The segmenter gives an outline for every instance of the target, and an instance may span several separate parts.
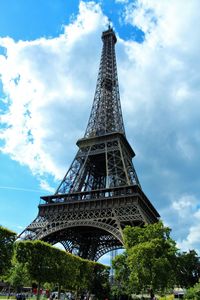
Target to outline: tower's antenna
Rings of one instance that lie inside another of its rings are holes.
[[[110,18],[108,18],[108,29],[111,29],[111,23],[112,23]]]

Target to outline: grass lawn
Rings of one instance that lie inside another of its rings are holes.
[[[174,295],[172,294],[173,295],[162,296],[164,297],[159,297],[159,300],[173,300],[174,299]]]
[[[10,296],[9,298],[6,296],[0,296],[0,300],[11,300],[15,299],[16,300],[16,297],[14,296]],[[36,296],[32,296],[34,297],[26,298],[26,300],[36,300]],[[47,298],[42,296],[40,296],[40,300],[47,300]]]

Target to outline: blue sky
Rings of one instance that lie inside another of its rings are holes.
[[[133,161],[142,186],[145,193],[159,212],[165,224],[172,228],[172,235],[181,250],[195,249],[200,252],[200,177],[199,173],[200,159],[200,111],[199,107],[200,85],[200,67],[199,4],[199,0],[164,0],[160,1],[148,0],[129,1],[123,0],[98,1],[54,0],[0,0],[0,168],[0,224],[20,233],[36,216],[40,196],[53,193],[67,170],[77,151],[75,143],[84,133],[92,104],[95,88],[102,44],[100,37],[110,18],[118,38],[116,49],[121,101],[127,137],[136,154]]]

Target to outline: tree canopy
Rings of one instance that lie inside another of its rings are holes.
[[[127,249],[128,255],[128,264],[131,270],[130,278],[135,289],[138,290],[144,289],[147,285],[154,290],[163,290],[172,282],[174,273],[173,270],[174,263],[177,250],[175,242],[170,238],[170,229],[164,226],[162,222],[159,222],[154,224],[146,225],[142,228],[138,227],[126,227],[124,231],[124,235],[125,243]]]
[[[16,239],[16,233],[13,232],[1,226],[0,227],[0,276],[5,275],[10,268],[11,266],[11,261],[13,253],[13,248],[14,242]]]
[[[129,294],[134,293],[138,293],[148,289],[159,290],[163,290],[171,284],[174,278],[174,263],[177,250],[175,242],[170,237],[170,229],[164,226],[162,222],[159,222],[154,224],[146,225],[143,227],[136,227],[126,226],[123,232],[126,252],[119,259],[119,257],[114,260],[114,266],[116,269],[116,274],[119,278],[121,287]],[[127,283],[123,281],[126,278]]]
[[[177,254],[176,267],[176,283],[178,286],[182,286],[187,288],[193,286],[194,284],[199,282],[200,274],[200,260],[195,250],[191,250],[188,252],[179,253]]]
[[[56,248],[42,241],[21,241],[16,243],[15,252],[15,256],[18,263],[25,267],[31,280],[37,282],[39,291],[41,285],[45,283],[53,283],[58,285],[58,289],[59,295],[61,286],[66,289],[75,291],[79,294],[86,290],[91,293],[95,292],[96,297],[101,295],[99,294],[107,293],[109,284],[108,282],[109,276],[109,268],[101,264],[82,259],[78,257]],[[39,299],[39,292],[38,297]]]

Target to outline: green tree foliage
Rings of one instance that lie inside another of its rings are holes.
[[[7,277],[4,279],[11,284],[10,285],[14,288],[16,292],[21,292],[22,287],[25,286],[29,286],[31,285],[31,281],[27,270],[26,265],[23,264],[18,262],[14,259],[13,258],[12,266]]]
[[[177,255],[176,266],[176,283],[178,286],[182,286],[186,288],[191,287],[196,283],[199,281],[200,275],[200,262],[199,258],[197,254],[194,250],[190,250],[189,252],[178,253]]]
[[[174,277],[174,264],[176,256],[177,249],[174,241],[170,237],[170,229],[164,226],[162,222],[159,222],[154,224],[146,225],[142,228],[138,227],[126,227],[124,230],[124,237],[128,255],[128,265],[131,271],[130,276],[130,280],[135,291],[140,291],[144,289],[148,286],[155,290],[163,290],[171,284]]]
[[[16,233],[13,232],[1,226],[0,227],[0,276],[5,275],[9,270],[11,266],[11,261],[13,252],[13,248],[14,242],[16,238]]]
[[[130,282],[129,278],[130,274],[130,269],[127,262],[127,253],[126,251],[120,255],[117,255],[114,259],[112,263],[112,265],[115,271],[115,284],[112,288],[112,290],[113,294],[119,298],[121,294],[122,295],[130,295],[132,291],[132,287],[130,287]]]
[[[108,284],[109,272],[107,267],[103,265],[86,260],[85,260],[61,250],[53,247],[45,242],[39,241],[25,241],[21,242],[16,242],[15,255],[17,261],[22,267],[26,269],[31,280],[36,281],[38,285],[38,291],[43,283],[53,283],[58,285],[58,294],[59,296],[61,287],[71,290],[76,291],[78,295],[86,291],[94,292],[96,296],[106,294],[108,290]],[[39,299],[39,292],[38,297]]]
[[[90,261],[79,258],[78,259],[78,271],[77,275],[76,282],[80,282],[79,283],[77,286],[77,292],[78,294],[82,294],[84,290],[86,290],[88,286],[90,280],[90,276],[92,272],[92,267],[90,263]]]
[[[184,299],[200,300],[200,283],[196,283],[194,286],[188,289],[185,296],[184,295]]]
[[[39,294],[40,288],[42,283],[55,281],[54,280],[55,260],[54,261],[55,256],[55,252],[53,251],[53,247],[48,244],[41,241],[26,241],[22,242],[18,242],[16,245],[16,258],[18,262],[26,266],[29,275],[31,279],[36,281],[38,285],[38,293],[37,297],[39,298]]]
[[[76,279],[77,292],[77,296],[82,294],[86,291],[90,293],[91,294],[95,294],[95,295],[97,299],[101,299],[104,297],[108,297],[110,291],[109,276],[109,272],[110,268],[104,265],[92,261],[86,260],[76,257],[76,259],[78,263],[78,271]]]
[[[88,288],[91,294],[96,294],[94,295],[98,298],[96,299],[102,299],[109,298],[110,292],[110,287],[109,278],[110,268],[103,265],[99,263],[90,262],[91,270],[89,281],[89,285]]]
[[[60,293],[61,287],[65,287],[70,290],[74,290],[76,286],[76,281],[79,270],[78,269],[79,265],[78,262],[78,258],[77,258],[71,254],[68,253],[59,249],[52,247],[54,260],[54,263],[51,265],[53,270],[53,276],[51,277],[51,281],[58,285],[58,298],[60,297]]]
[[[164,227],[162,222],[158,222],[158,223],[147,225],[143,227],[133,227],[127,226],[124,230],[124,236],[126,252],[119,258],[114,261],[114,266],[116,269],[116,274],[120,283],[120,285],[126,294],[139,293],[150,288],[154,290],[163,290],[172,284],[174,277],[174,261],[175,263],[177,249],[174,242],[170,237],[170,230],[168,227]],[[122,265],[122,271],[120,269]]]

